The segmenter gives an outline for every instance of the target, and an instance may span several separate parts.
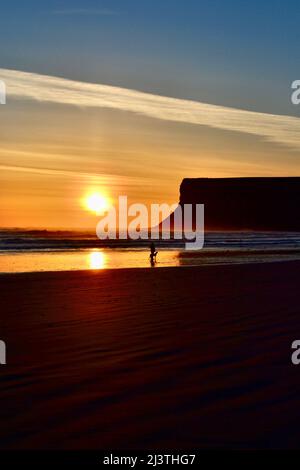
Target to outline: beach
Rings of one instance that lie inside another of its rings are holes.
[[[299,290],[300,261],[218,266],[120,269],[114,270],[4,274],[0,276],[1,287],[0,308],[0,337],[7,344],[7,365],[0,366],[0,445],[2,449],[105,449],[274,448],[294,448],[299,444],[300,434],[297,412],[300,402],[300,368],[291,363],[291,343],[300,337]]]

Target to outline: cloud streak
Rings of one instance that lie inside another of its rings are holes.
[[[8,103],[11,96],[20,99],[27,99],[73,106],[107,108],[134,113],[156,119],[204,126],[234,132],[240,132],[260,137],[270,142],[287,146],[300,151],[300,119],[295,117],[255,112],[204,103],[196,101],[161,96],[129,89],[105,85],[74,81],[62,78],[6,69],[0,69],[0,79],[6,82]]]
[[[133,185],[141,184],[144,186],[146,185],[153,186],[153,182],[145,177],[146,178],[128,176],[126,175],[123,176],[110,174],[90,173],[79,171],[73,171],[64,169],[60,170],[48,168],[26,166],[14,165],[4,165],[0,164],[0,171],[8,171],[30,173],[35,173],[50,176],[60,177],[78,178],[87,179],[95,181],[99,184],[120,184],[128,186]]]

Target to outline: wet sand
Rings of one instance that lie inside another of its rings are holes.
[[[7,366],[0,366],[0,448],[68,449],[83,448],[109,449],[142,448],[168,449],[209,448],[290,448],[299,446],[300,368],[291,364],[291,342],[300,338],[300,311],[299,307],[300,261],[262,264],[148,269],[138,269],[1,275],[0,320],[0,338],[7,343]]]

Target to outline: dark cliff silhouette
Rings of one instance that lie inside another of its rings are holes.
[[[252,177],[248,178],[184,178],[180,187],[180,205],[203,203],[205,207],[205,230],[245,230],[300,231],[300,177]],[[174,228],[174,217],[172,213],[171,218],[171,227]]]

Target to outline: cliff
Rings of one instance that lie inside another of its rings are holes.
[[[182,182],[180,188],[180,205],[201,203],[205,205],[205,230],[257,230],[300,231],[300,219],[299,215],[300,205],[300,177],[253,177],[249,178],[199,178],[195,179],[185,178]]]

